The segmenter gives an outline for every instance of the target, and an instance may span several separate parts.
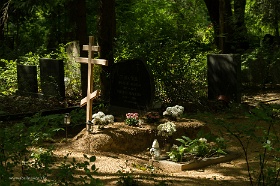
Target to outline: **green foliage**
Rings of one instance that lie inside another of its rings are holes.
[[[84,125],[85,123],[85,119],[86,111],[83,109],[76,109],[70,112],[71,119],[71,121],[70,125],[73,126],[82,125],[80,124]]]
[[[126,116],[125,123],[130,126],[138,126],[139,122],[139,120],[138,113],[127,113]]]
[[[59,44],[55,51],[52,52],[48,54],[47,53],[47,57],[52,58],[63,60],[64,64],[65,77],[63,78],[67,81],[65,81],[65,87],[66,95],[67,95],[74,98],[80,96],[80,89],[81,85],[80,76],[80,64],[75,61],[75,56],[76,54],[69,52],[69,48],[68,50],[66,49],[76,44],[75,42],[70,42],[66,44]]]
[[[139,120],[132,118],[127,118],[125,121],[126,124],[130,126],[138,126]]]
[[[41,116],[40,114],[37,114],[29,118],[25,118],[25,121],[26,125],[31,126],[29,127],[30,133],[30,141],[34,144],[39,144],[46,140],[52,139],[52,138],[56,133],[57,131],[62,130],[63,130],[62,125],[63,119],[63,115],[56,114],[56,115]]]
[[[39,54],[33,53],[32,52],[28,52],[28,53],[21,57],[20,56],[19,64],[28,65],[34,65],[39,66],[39,58],[40,58]]]
[[[208,143],[206,138],[199,138],[191,140],[189,137],[183,136],[182,135],[182,138],[175,139],[181,143],[181,145],[180,146],[176,146],[176,145],[172,147],[171,152],[168,154],[171,160],[176,162],[180,161],[180,162],[184,161],[188,161],[194,158],[205,158],[214,156],[218,156],[222,154],[228,154],[224,151],[226,147],[224,139],[219,137],[214,140],[216,141],[209,142]]]
[[[75,159],[69,160],[69,153],[64,157],[62,161],[57,157],[54,156],[53,151],[54,148],[51,146],[46,149],[42,147],[43,140],[53,135],[54,130],[59,124],[58,120],[63,121],[63,118],[56,116],[41,117],[37,114],[36,116],[26,119],[27,122],[35,126],[26,127],[23,123],[18,123],[11,126],[1,126],[0,131],[0,185],[9,185],[13,184],[26,185],[87,185],[102,186],[103,184],[100,180],[92,177],[98,173],[94,163],[97,157],[93,156],[89,157],[84,154],[84,162],[77,162]],[[83,173],[80,174],[82,169]]]
[[[63,157],[63,161],[58,167],[58,171],[55,175],[55,179],[59,185],[88,185],[101,186],[104,184],[98,179],[92,178],[92,174],[97,174],[97,170],[94,164],[90,165],[90,163],[94,162],[97,158],[94,156],[89,157],[86,155],[84,155],[85,161],[81,163],[77,162],[75,158],[72,158],[72,161],[68,162],[68,156],[71,154],[67,154],[67,155]],[[79,178],[75,178],[75,171],[80,169],[83,169],[86,175],[87,176],[80,176]],[[85,181],[89,178],[89,182]]]
[[[263,45],[247,52],[242,55],[242,70],[244,75],[243,79],[243,83],[247,83],[250,85],[261,85],[263,86],[268,83],[277,84],[278,80],[278,72],[274,69],[278,69],[278,62],[280,57],[280,53],[277,46],[276,46],[264,44]]]
[[[247,165],[248,175],[250,180],[250,184],[254,185],[253,180],[256,180],[256,185],[279,185],[279,175],[280,171],[279,162],[279,137],[277,133],[274,129],[274,125],[279,123],[279,107],[275,107],[268,105],[261,105],[251,110],[249,114],[247,114],[247,118],[249,118],[250,122],[242,125],[239,123],[233,122],[229,122],[224,119],[219,118],[212,118],[215,123],[227,129],[230,134],[237,139],[243,151]],[[248,157],[248,147],[253,143],[260,144],[261,147],[258,158],[259,160],[259,168],[256,170],[252,170],[249,158]],[[261,122],[265,122],[266,125],[259,126],[258,123]]]
[[[206,21],[205,6],[200,1],[178,1],[174,2],[166,1],[136,1],[133,3],[127,3],[117,9],[117,20],[123,20],[117,29],[116,48],[115,59],[117,62],[124,59],[139,58],[146,60],[152,71],[155,78],[157,99],[162,100],[166,102],[177,103],[183,102],[189,100],[195,101],[200,97],[205,95],[204,89],[206,84],[206,58],[207,50],[211,50],[210,45],[212,38],[211,32],[212,28],[206,26],[210,23]],[[197,13],[195,18],[191,16]]]
[[[268,1],[264,0],[249,0],[248,3],[248,10],[252,10],[251,11],[247,13],[251,16],[255,23],[251,26],[259,26],[259,30],[254,27],[256,31],[262,31],[266,33],[275,29],[276,29],[276,24],[278,24],[278,20],[279,14],[278,10],[279,8],[279,0],[272,0]]]
[[[16,65],[17,65],[16,61],[10,60],[9,62],[8,60],[0,59],[0,62],[3,62],[5,65],[5,67],[0,67],[0,94],[8,95],[14,93],[17,89],[17,72]]]
[[[0,59],[1,62],[5,63],[6,68],[0,68],[0,93],[6,95],[10,95],[15,93],[17,89],[17,64],[30,65],[34,65],[39,66],[39,58],[52,58],[56,59],[63,60],[65,65],[64,66],[66,85],[65,84],[66,94],[70,97],[75,98],[79,96],[81,92],[80,89],[81,84],[80,81],[80,73],[79,64],[75,60],[72,53],[67,53],[66,50],[67,46],[71,44],[69,43],[65,44],[60,44],[56,50],[51,52],[41,51],[37,53],[29,52],[19,58],[18,62],[16,61]],[[39,72],[40,74],[39,68],[37,68],[37,74],[38,84],[40,87],[40,79]]]
[[[118,170],[119,177],[117,183],[118,186],[138,186],[139,184],[140,183],[136,180],[135,179],[133,175],[132,174],[131,170],[128,170],[128,161],[126,161],[125,167],[121,167],[121,170]]]

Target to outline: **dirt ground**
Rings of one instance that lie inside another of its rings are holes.
[[[110,125],[101,131],[95,130],[92,134],[88,134],[85,130],[79,129],[79,133],[71,138],[65,143],[56,143],[57,148],[53,152],[57,157],[62,157],[71,152],[70,157],[74,157],[78,160],[84,161],[83,154],[92,155],[96,156],[96,160],[94,163],[98,169],[98,174],[96,177],[101,179],[106,186],[115,185],[120,177],[119,171],[126,171],[133,175],[135,180],[139,181],[139,186],[151,186],[157,184],[163,180],[169,185],[180,186],[214,186],[218,185],[237,186],[250,185],[245,157],[238,141],[223,128],[206,119],[201,120],[191,114],[187,115],[185,118],[176,122],[178,129],[173,139],[180,137],[184,134],[190,137],[194,137],[196,133],[200,130],[220,135],[226,139],[229,151],[239,152],[241,156],[231,161],[193,170],[175,172],[163,171],[156,167],[149,164],[151,156],[148,149],[152,144],[155,137],[155,126],[151,125],[144,125],[136,128],[127,126],[122,122],[116,122],[112,125]],[[16,104],[4,104],[0,105],[0,114],[11,113],[19,113],[23,110],[21,105],[29,101],[29,111],[37,111],[43,107],[59,108],[67,103],[54,101],[43,102],[39,99],[35,101],[33,100],[26,100],[20,97],[11,98],[8,100],[4,97],[0,97],[1,103],[12,103],[14,100]],[[253,93],[245,93],[242,98],[242,103],[248,109],[253,107],[260,103],[280,105],[280,91],[269,90],[259,91]],[[249,143],[248,156],[253,176],[257,174],[259,170],[259,161],[258,156],[262,149],[259,143]],[[237,114],[236,117],[230,121],[242,125],[246,124],[247,118],[243,116],[239,118]],[[280,136],[280,125],[276,125],[273,130]],[[219,117],[221,113],[213,113],[213,116]],[[257,125],[265,126],[265,123],[259,122]],[[70,102],[67,106],[77,105]],[[236,112],[243,113],[242,109]],[[163,139],[159,139],[161,145]]]
[[[181,132],[188,132],[189,135],[194,135],[197,130],[202,129],[207,131],[208,129],[215,134],[222,134],[227,141],[228,149],[236,152],[240,152],[241,156],[229,162],[213,165],[195,170],[190,170],[170,173],[149,165],[149,160],[151,157],[147,148],[151,146],[154,136],[154,130],[153,126],[143,124],[142,128],[134,128],[126,126],[122,122],[117,122],[102,131],[94,131],[93,134],[87,134],[85,129],[73,138],[69,139],[66,144],[57,144],[58,148],[54,153],[58,156],[63,156],[70,152],[72,157],[83,160],[83,154],[94,155],[97,157],[95,164],[98,169],[98,173],[97,177],[101,179],[105,185],[116,185],[120,175],[118,171],[129,171],[139,183],[139,185],[154,185],[164,179],[168,185],[181,186],[196,185],[203,186],[226,185],[237,186],[250,185],[245,158],[241,148],[237,140],[224,129],[208,121],[201,121],[193,119],[191,115],[186,119],[181,120],[175,123],[179,126]],[[280,93],[276,92],[264,92],[259,94],[242,96],[243,102],[250,106],[254,106],[260,102],[271,104],[279,104]],[[258,155],[262,149],[256,142],[249,145],[248,154],[251,170],[258,171]],[[247,118],[237,118],[231,122],[243,124]],[[279,125],[275,127],[275,132],[279,134],[280,129]],[[261,122],[257,125],[263,125]]]

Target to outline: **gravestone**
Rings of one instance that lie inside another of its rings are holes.
[[[154,96],[155,87],[154,80],[150,71],[146,64],[141,60],[129,60],[120,62],[113,65],[112,70],[112,76],[110,96],[110,102],[111,106],[115,106],[128,108],[137,109],[141,110],[149,108],[152,104]]]
[[[37,66],[33,65],[17,65],[17,73],[18,89],[18,93],[21,95],[26,95],[30,93],[33,94],[31,93],[37,94],[38,92],[37,72]]]
[[[231,100],[237,102],[241,102],[241,56],[237,54],[210,54],[207,56],[208,76],[208,99],[213,100],[217,100],[218,96],[222,95],[226,96]]]
[[[64,73],[64,69],[63,60],[58,60],[46,58],[41,58],[40,60],[39,58],[40,66],[40,73],[41,85],[42,93],[46,96],[60,97],[63,98],[65,97],[65,90]]]

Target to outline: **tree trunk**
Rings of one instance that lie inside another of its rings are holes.
[[[103,100],[108,102],[110,97],[110,69],[114,62],[113,49],[113,43],[116,31],[116,27],[115,8],[115,0],[100,0],[99,18],[98,41],[99,45],[101,48],[100,54],[100,58],[108,60],[108,66],[102,66],[101,79],[101,91]]]
[[[223,53],[236,53],[240,48],[245,46],[247,42],[246,38],[247,34],[244,18],[245,10],[246,0],[234,0],[234,16],[231,7],[231,0],[204,0],[207,8],[210,19],[214,27],[215,43],[222,52]],[[220,2],[224,6],[220,8]],[[221,41],[222,38],[224,40],[222,45]],[[222,12],[223,17],[220,16]]]
[[[4,40],[4,29],[5,21],[6,21],[5,17],[1,17],[3,16],[7,13],[3,12],[8,10],[4,10],[5,6],[4,8],[4,2],[2,2],[4,1],[0,2],[0,48],[2,44],[3,46]]]
[[[233,38],[235,46],[235,48],[240,50],[241,49],[243,50],[248,48],[249,47],[249,43],[247,38],[247,29],[245,23],[245,12],[246,0],[235,0],[234,3],[234,32],[235,34]]]
[[[4,42],[4,23],[0,23],[0,40],[1,46]]]
[[[219,33],[219,0],[204,0],[205,3],[208,11],[209,16],[214,28],[215,41],[215,45],[218,46],[219,46],[219,37],[218,39]]]
[[[79,41],[80,49],[80,56],[83,57],[88,57],[88,53],[87,52],[82,50],[83,45],[89,44],[88,43],[87,25],[86,20],[86,1],[84,0],[77,0],[73,1],[70,1],[70,13],[69,11],[70,17],[70,23],[72,23],[72,32],[71,34],[74,40],[78,40]],[[81,73],[81,80],[82,96],[86,98],[87,92],[87,68],[88,64],[81,64],[81,69],[80,67]]]

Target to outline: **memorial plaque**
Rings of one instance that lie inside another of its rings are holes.
[[[237,54],[210,54],[207,56],[208,74],[208,98],[211,100],[217,100],[218,96],[222,95],[226,96],[231,100],[237,102],[241,102],[241,77],[240,79],[241,73],[241,56]]]
[[[110,99],[110,103],[112,106],[116,106],[141,110],[149,108],[152,104],[155,89],[154,80],[151,73],[146,64],[141,60],[129,60],[120,62],[113,65],[111,86]]]
[[[62,97],[63,99],[65,96],[65,90],[64,73],[64,69],[63,60],[58,60],[45,58],[41,58],[40,60],[39,58],[40,66],[40,73],[41,85],[42,93],[46,96]]]
[[[17,65],[17,73],[18,87],[18,91],[20,94],[31,93],[38,93],[38,89],[37,74],[37,66],[29,65]]]

